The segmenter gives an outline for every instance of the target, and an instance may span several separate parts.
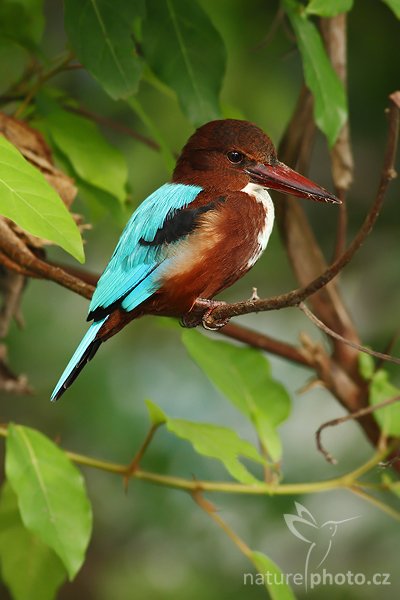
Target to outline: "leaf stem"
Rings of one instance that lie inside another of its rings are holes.
[[[229,526],[221,517],[214,506],[209,501],[204,498],[200,492],[194,492],[192,495],[193,499],[200,508],[220,527],[233,542],[244,555],[251,560],[251,556],[252,552],[250,548]]]
[[[151,426],[143,442],[136,453],[133,459],[129,465],[126,469],[124,477],[124,482],[126,489],[130,478],[134,477],[136,472],[143,457],[153,438],[161,423],[156,423]]]
[[[368,502],[372,504],[391,517],[400,522],[400,512],[385,503],[374,496],[371,495],[356,485],[354,485],[349,487],[350,491],[356,495],[362,498]]]

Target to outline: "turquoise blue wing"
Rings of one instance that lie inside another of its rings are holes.
[[[99,280],[91,301],[88,319],[95,318],[100,318],[107,314],[107,310],[120,303],[124,309],[128,311],[132,310],[156,292],[160,285],[160,277],[162,270],[162,266],[166,258],[166,245],[151,243],[168,218],[176,212],[190,205],[203,189],[198,186],[168,183],[159,188],[145,200],[135,211],[126,225],[109,263]]]

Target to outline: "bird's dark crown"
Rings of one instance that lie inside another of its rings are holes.
[[[183,149],[176,166],[172,181],[195,184],[204,187],[220,187],[226,190],[240,190],[248,183],[249,177],[244,170],[250,165],[258,163],[268,163],[273,164],[277,161],[275,148],[269,137],[257,126],[247,121],[229,119],[212,121],[200,127],[189,139]]]

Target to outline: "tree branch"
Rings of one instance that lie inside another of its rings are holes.
[[[338,257],[344,252],[346,247],[347,220],[347,210],[346,193],[349,189],[353,180],[354,164],[350,141],[349,121],[346,121],[331,151],[331,157],[332,173],[336,194],[342,202],[339,208],[336,243],[335,247],[334,258]],[[346,89],[347,85],[347,16],[345,12],[332,18],[321,19],[321,29],[331,63]]]
[[[177,476],[160,474],[139,469],[135,471],[133,478],[169,488],[181,490],[191,493],[202,492],[212,492],[248,495],[291,495],[315,493],[336,489],[349,489],[353,484],[363,489],[364,485],[360,478],[375,468],[380,462],[386,458],[392,448],[382,448],[364,463],[352,471],[339,477],[317,482],[283,483],[277,483],[271,484],[260,481],[255,484],[244,484],[233,481],[210,481],[187,479]],[[97,469],[109,473],[115,474],[124,477],[128,467],[123,465],[64,450],[70,460],[79,465]],[[3,425],[0,429],[0,437],[6,438],[8,434],[7,427]],[[369,486],[366,482],[365,487]]]
[[[316,438],[316,444],[318,449],[329,463],[333,464],[337,464],[337,460],[326,449],[323,445],[321,439],[322,432],[329,427],[337,426],[348,421],[360,419],[360,418],[373,413],[376,411],[386,407],[400,400],[400,396],[396,396],[385,400],[377,404],[368,406],[348,415],[327,421],[320,426],[316,432],[315,436]],[[400,443],[399,439],[398,443]]]
[[[87,298],[90,299],[94,291],[94,287],[75,277],[70,275],[62,269],[53,266],[38,258],[7,225],[4,221],[0,220],[0,250],[9,260],[9,265],[17,264],[17,269],[20,268],[26,272],[31,276],[54,281],[66,288]]]
[[[281,341],[238,324],[229,323],[223,328],[217,331],[220,334],[248,345],[276,355],[296,363],[313,368],[313,364],[307,354],[302,349],[285,342]],[[61,265],[47,260],[48,265],[64,272],[76,279],[84,282],[94,289],[98,281],[99,275],[90,272],[82,268],[68,265]],[[13,263],[9,263],[8,267],[19,272],[19,267]],[[64,279],[64,285],[68,281]],[[86,294],[80,294],[87,298]],[[0,263],[2,260],[0,253]],[[28,275],[32,276],[28,271]]]
[[[300,349],[292,345],[273,338],[266,335],[237,324],[229,323],[217,332],[234,340],[239,341],[252,347],[257,348],[289,360],[309,367],[313,366],[312,362],[306,354]]]
[[[232,304],[227,304],[216,307],[206,319],[206,324],[211,327],[215,327],[220,322],[232,317],[262,311],[278,310],[283,308],[297,306],[308,297],[314,294],[328,284],[352,259],[371,231],[379,215],[390,181],[396,177],[394,165],[398,142],[399,115],[400,101],[400,92],[395,92],[390,96],[391,104],[388,110],[389,118],[389,127],[388,138],[381,178],[376,196],[370,209],[359,231],[344,254],[340,257],[323,273],[305,286],[284,294],[270,298],[258,300],[248,300]]]

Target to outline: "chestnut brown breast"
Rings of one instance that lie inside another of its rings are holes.
[[[265,247],[269,234],[265,239],[265,231],[272,228],[273,216],[273,205],[271,215],[266,204],[253,195],[243,192],[236,192],[227,195],[216,204],[216,208],[205,213],[195,231],[184,240],[175,245],[170,245],[168,270],[166,270],[162,287],[146,305],[146,312],[176,316],[189,312],[198,297],[210,299],[241,277],[253,264]],[[211,200],[204,191],[200,202],[209,203]],[[268,228],[268,218],[272,221]]]

